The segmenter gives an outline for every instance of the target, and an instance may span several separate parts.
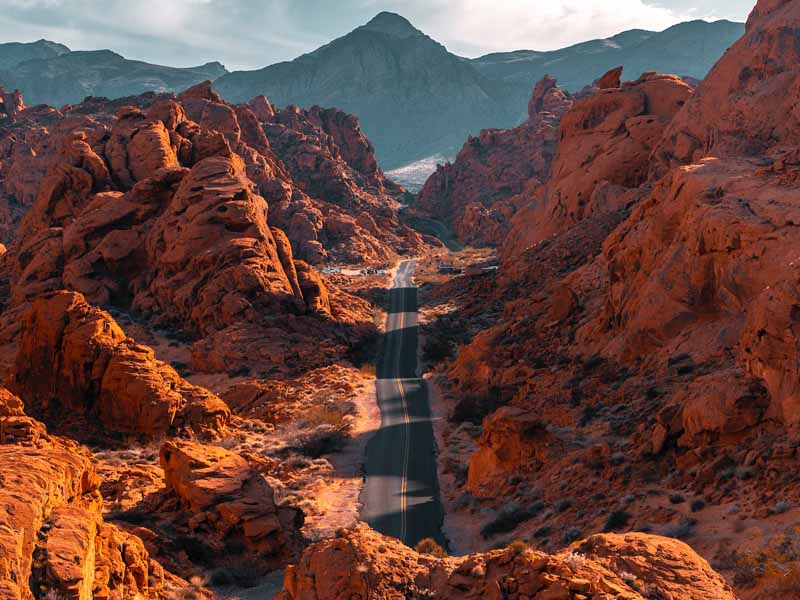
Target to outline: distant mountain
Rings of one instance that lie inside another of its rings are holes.
[[[635,79],[644,71],[658,71],[702,79],[726,49],[744,33],[744,24],[727,21],[681,23],[661,32],[630,30],[606,39],[592,40],[555,51],[524,50],[492,54],[471,60],[454,55],[398,14],[383,12],[366,24],[308,54],[258,70],[228,73],[219,62],[192,68],[174,68],[125,59],[111,51],[74,52],[62,45],[43,40],[30,44],[0,44],[0,85],[10,89],[20,88],[28,104],[45,103],[56,105],[78,102],[89,95],[117,98],[152,91],[179,91],[207,79],[216,80],[214,86],[228,101],[243,102],[263,93],[279,106],[294,104],[307,108],[316,105],[340,108],[359,117],[363,130],[373,143],[383,168],[394,169],[421,161],[401,172],[419,180],[438,156],[454,157],[468,135],[486,128],[511,128],[525,120],[533,85],[547,73],[558,78],[560,87],[575,92],[615,66],[623,65],[626,79]]]
[[[582,88],[615,66],[623,65],[628,78],[636,78],[643,72],[652,70],[702,78],[729,46],[745,32],[743,23],[694,21],[680,24],[661,32],[630,30],[607,39],[593,40],[552,52],[522,51],[492,54],[473,60],[457,57],[398,15],[384,12],[353,32],[291,62],[280,63],[257,71],[233,72],[215,81],[215,88],[230,101],[244,101],[258,94],[265,94],[277,104],[336,106],[358,116],[384,167],[391,169],[438,154],[453,156],[468,135],[485,128],[503,128],[516,125],[527,117],[527,105],[534,83],[547,73],[556,76],[563,87],[572,91]]]
[[[89,51],[71,51],[62,46],[66,51],[51,57],[34,58],[0,70],[0,84],[8,89],[21,89],[27,104],[47,103],[57,106],[81,102],[86,96],[101,96],[112,98],[134,95],[149,91],[163,92],[183,90],[205,80],[213,80],[228,72],[221,63],[213,62],[199,67],[177,68],[157,65],[127,59],[109,50]],[[7,44],[0,47],[0,62],[7,56],[2,50]]]
[[[527,50],[487,55],[471,61],[485,77],[512,84],[515,93],[509,100],[517,105],[521,118],[525,113],[525,107],[530,94],[531,83],[548,74],[557,78],[561,87],[570,91],[577,91],[594,80],[608,70],[621,65],[627,78],[634,79],[647,70],[703,79],[710,69],[727,49],[744,34],[744,24],[724,20],[713,22],[697,20],[675,25],[662,32],[630,30],[606,39],[592,40],[555,51],[544,52]]]
[[[13,42],[0,44],[0,71],[9,69],[25,61],[33,59],[47,59],[56,57],[71,52],[67,46],[43,39],[35,42],[29,43]]]
[[[278,105],[295,104],[306,107],[313,105],[334,106],[357,115],[365,132],[374,145],[383,166],[390,169],[439,152],[453,155],[469,133],[486,126],[509,126],[514,124],[517,107],[509,108],[504,100],[510,86],[491,80],[479,72],[469,61],[451,53],[399,15],[384,12],[353,32],[293,61],[276,64],[257,71],[233,72],[215,81],[215,87],[228,101],[241,102],[263,93]]]

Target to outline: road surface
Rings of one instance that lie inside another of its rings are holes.
[[[368,443],[365,467],[365,484],[361,495],[362,517],[374,529],[412,546],[422,539],[432,537],[445,547],[441,527],[444,513],[439,499],[435,449],[427,387],[424,381],[417,376],[417,345],[418,341],[417,290],[412,283],[416,260],[401,262],[396,273],[390,293],[390,302],[383,353],[377,364],[377,397],[381,412],[381,427]]]

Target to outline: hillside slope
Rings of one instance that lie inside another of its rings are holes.
[[[161,92],[175,92],[209,79],[213,80],[227,72],[222,64],[214,62],[191,68],[178,68],[156,65],[127,59],[109,50],[67,52],[48,58],[31,59],[17,65],[0,70],[0,84],[9,89],[22,89],[28,104],[50,104],[58,106],[78,103],[88,96],[99,96],[113,98],[135,95],[148,91]]]

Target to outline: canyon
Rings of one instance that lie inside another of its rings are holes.
[[[741,35],[706,74],[639,71],[635,59],[615,60],[641,44],[658,45],[657,33],[626,36],[584,86],[539,72],[528,84],[527,119],[469,136],[454,161],[439,166],[415,195],[393,180],[357,114],[231,91],[243,74],[176,81],[117,98],[91,97],[56,107],[29,103],[25,92],[0,90],[0,600],[252,598],[287,600],[442,598],[557,600],[793,599],[800,595],[798,348],[798,233],[800,0],[758,0]],[[397,15],[383,14],[327,50],[365,38],[427,46],[446,62],[451,54]],[[44,41],[33,48],[7,47],[35,75],[45,62],[80,60],[80,53]],[[465,78],[476,66],[455,61]]]

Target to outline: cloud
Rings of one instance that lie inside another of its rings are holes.
[[[45,37],[77,49],[111,48],[130,58],[185,67],[218,59],[230,68],[257,68],[283,60],[289,60],[350,31],[384,9],[398,12],[453,51],[470,57],[493,51],[524,48],[551,49],[598,37],[605,37],[630,28],[662,29],[683,19],[721,15],[740,10],[744,18],[750,0],[711,0],[701,12],[692,0],[538,0],[337,0],[147,0],[0,0],[0,40],[28,41]]]

